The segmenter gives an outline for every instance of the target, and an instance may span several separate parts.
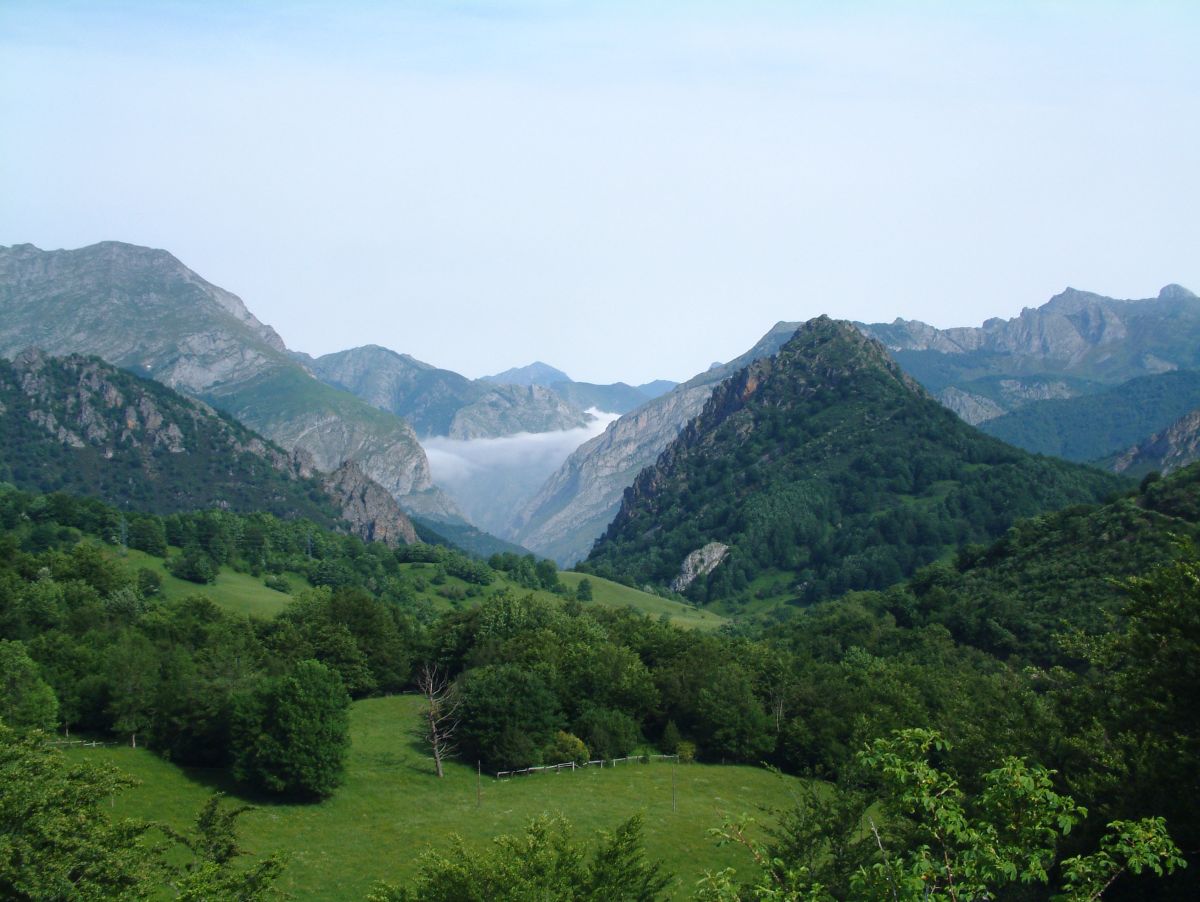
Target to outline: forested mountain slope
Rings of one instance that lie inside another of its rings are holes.
[[[936,402],[889,358],[883,347],[850,325],[822,317],[805,324],[775,357],[756,361],[720,385],[699,415],[625,493],[621,510],[586,562],[586,569],[635,585],[669,586],[701,601],[735,597],[763,574],[788,573],[794,597],[811,601],[852,589],[887,586],[955,546],[996,536],[1020,517],[1104,497],[1122,485],[1116,478],[1087,468],[1030,455],[977,432]]]
[[[343,519],[364,539],[394,543],[416,541],[415,529],[393,498],[349,461],[330,475],[317,474],[308,455],[301,451],[289,453],[204,403],[185,397],[159,383],[119,370],[95,357],[75,355],[60,359],[27,350],[12,362],[0,360],[0,479],[32,491],[66,491],[97,497],[130,510],[161,514],[207,508],[247,512],[262,511],[285,517],[306,517],[331,528]]]

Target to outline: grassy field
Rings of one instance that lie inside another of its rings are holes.
[[[198,594],[206,595],[220,606],[234,613],[270,618],[284,609],[291,596],[266,587],[262,578],[221,566],[214,584],[202,585],[179,579],[168,572],[162,559],[130,548],[121,559],[130,569],[146,568],[158,573],[162,579],[161,595],[167,602]],[[728,622],[724,616],[592,576],[594,604],[616,607],[631,607],[652,617],[667,616],[673,624],[686,628],[715,629]],[[481,596],[466,596],[473,587],[457,577],[447,576],[442,586],[427,585],[416,594],[438,610],[469,606],[478,602]],[[401,564],[399,569],[409,577],[423,576],[428,581],[436,571],[432,564]],[[483,590],[488,594],[507,588],[520,595],[531,591],[502,579]],[[302,574],[284,573],[294,593],[310,587]],[[584,576],[573,572],[562,572],[559,579],[572,590]],[[549,592],[535,591],[535,595],[553,597]]]
[[[632,607],[642,613],[655,617],[667,616],[674,625],[687,628],[716,629],[728,622],[726,618],[714,612],[698,609],[693,606],[647,593],[600,577],[572,572],[559,572],[560,581],[572,589],[576,588],[582,579],[587,578],[593,586],[593,603],[614,607]]]
[[[483,844],[496,834],[518,832],[530,818],[543,812],[561,812],[569,818],[580,837],[589,838],[638,812],[644,815],[647,853],[677,875],[673,889],[677,898],[687,898],[705,869],[750,866],[742,849],[716,847],[707,830],[720,825],[724,816],[756,812],[760,805],[787,805],[796,780],[748,766],[632,764],[498,780],[483,776],[480,806],[476,806],[476,773],[467,765],[451,764],[443,781],[434,776],[431,762],[414,738],[421,701],[413,695],[358,701],[351,710],[352,747],[345,785],[321,804],[289,805],[250,799],[260,806],[241,819],[243,845],[254,854],[280,850],[291,857],[281,887],[300,900],[360,900],[378,880],[400,882],[414,873],[422,849],[444,846],[450,833],[458,833],[471,845]],[[188,824],[209,794],[217,789],[237,796],[222,772],[177,767],[144,750],[113,747],[71,750],[68,755],[111,762],[143,782],[115,800],[114,813],[162,820],[178,826]],[[672,810],[672,770],[675,774],[677,810]]]

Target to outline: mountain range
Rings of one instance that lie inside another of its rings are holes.
[[[760,358],[720,383],[698,415],[624,493],[620,510],[586,561],[586,570],[633,585],[685,591],[697,602],[749,597],[771,581],[775,592],[810,602],[857,589],[886,587],[960,544],[994,538],[1018,518],[1083,502],[1094,502],[1119,489],[1121,480],[1097,470],[1029,454],[981,433],[940,405],[890,358],[883,346],[847,323],[820,317],[802,325],[774,356]]]

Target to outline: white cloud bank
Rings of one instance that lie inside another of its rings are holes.
[[[436,437],[423,439],[422,443],[430,463],[434,482],[449,494],[477,526],[502,537],[510,538],[512,518],[579,445],[602,432],[619,415],[593,409],[587,412],[595,418],[585,427],[545,433],[520,433],[510,436],[464,440]]]

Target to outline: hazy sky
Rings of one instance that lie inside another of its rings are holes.
[[[1200,2],[973,3],[523,2],[264,3],[0,0],[0,243],[72,248],[110,238],[166,248],[209,280],[237,293],[294,348],[317,354],[374,342],[474,377],[541,358],[583,381],[682,379],[745,350],[776,321],[830,315],[872,321],[916,317],[942,326],[969,325],[1038,305],[1067,284],[1121,297],[1146,297],[1171,280],[1200,289]]]

